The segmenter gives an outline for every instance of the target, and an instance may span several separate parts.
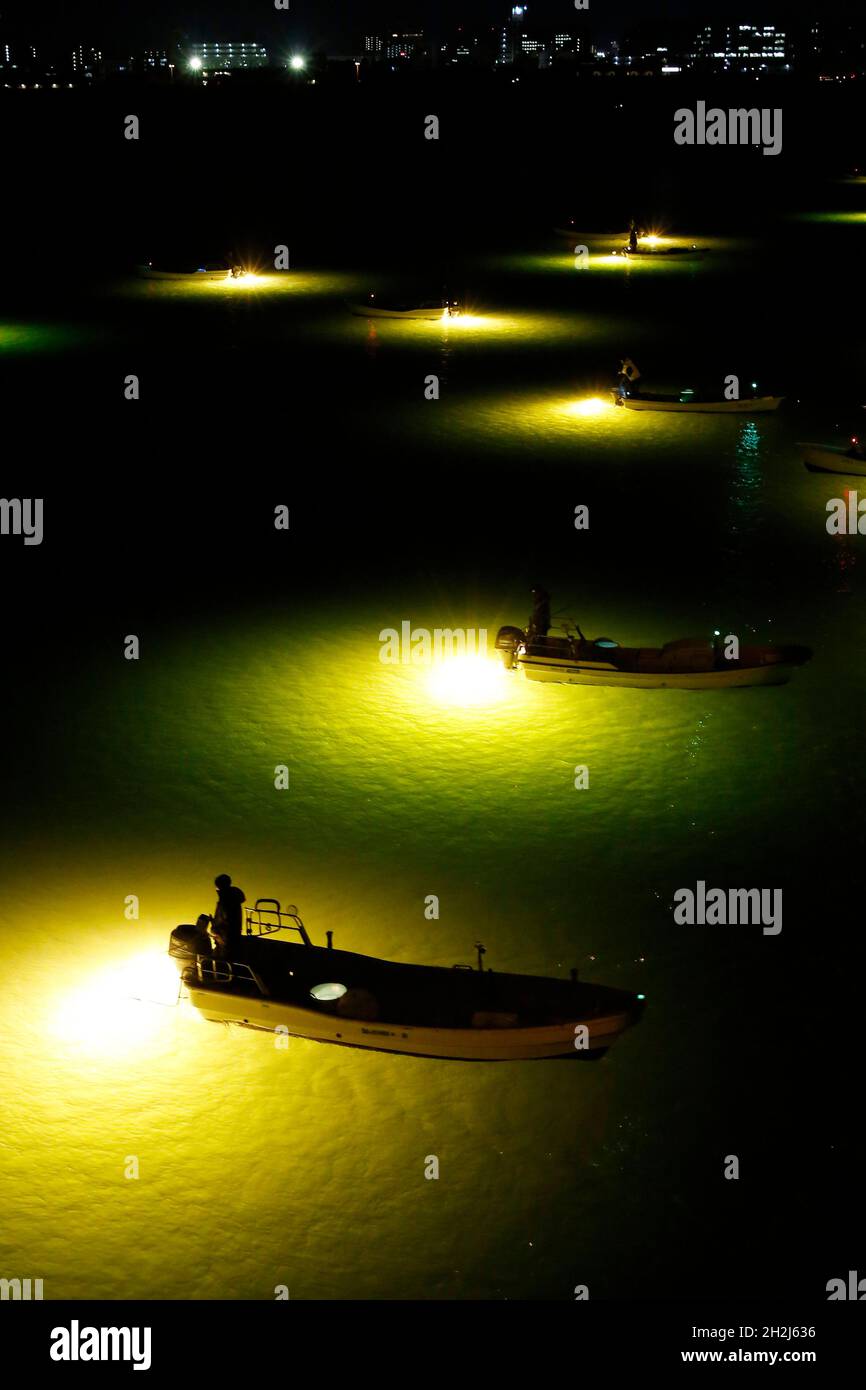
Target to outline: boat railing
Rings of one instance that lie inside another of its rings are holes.
[[[269,992],[259,974],[247,962],[236,962],[208,955],[196,954],[196,974],[200,983],[207,984],[232,985],[236,983],[253,984],[261,995],[267,997]]]
[[[296,907],[292,903],[283,911],[278,899],[257,899],[253,907],[246,909],[246,934],[263,936],[280,931],[297,932],[305,945],[311,946],[312,943]]]

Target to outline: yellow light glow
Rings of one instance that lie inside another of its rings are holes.
[[[494,658],[464,655],[446,659],[434,667],[429,680],[429,691],[437,701],[444,704],[467,706],[488,704],[503,699],[507,690],[506,682],[507,674],[502,663]]]
[[[648,245],[657,245],[662,240],[657,233],[651,233],[642,238]]]
[[[614,408],[613,402],[599,397],[590,397],[575,402],[569,407],[570,413],[584,417],[590,417],[602,414]]]
[[[124,1056],[153,1039],[168,1022],[178,997],[179,981],[175,966],[165,952],[150,952],[98,973],[88,984],[66,996],[51,1021],[51,1032],[66,1045],[89,1054],[115,1058]]]
[[[442,320],[445,326],[457,328],[461,330],[490,330],[502,325],[502,320],[493,316],[460,312],[450,315],[444,314]]]
[[[243,271],[240,276],[233,277],[229,277],[229,282],[233,285],[245,287],[251,287],[264,284],[264,277],[252,271]]]

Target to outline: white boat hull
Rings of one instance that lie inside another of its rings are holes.
[[[231,1023],[271,1032],[283,1028],[290,1035],[321,1042],[394,1053],[449,1060],[482,1061],[507,1061],[568,1057],[577,1059],[600,1056],[634,1021],[625,1011],[587,1020],[532,1027],[471,1028],[467,1029],[426,1027],[367,1021],[325,1014],[287,1003],[258,997],[243,997],[232,993],[189,984],[189,996],[194,1007],[210,1020]],[[589,1030],[585,1048],[575,1048],[577,1026],[584,1025]]]
[[[777,410],[783,397],[764,397],[749,399],[713,401],[688,401],[652,399],[652,397],[628,396],[621,399],[621,403],[629,410],[698,413],[728,413],[749,414],[764,413]]]
[[[631,259],[650,260],[656,259],[665,260],[681,260],[702,258],[705,253],[704,248],[695,247],[683,248],[643,249],[632,250],[627,246],[622,249],[620,253]]]
[[[449,317],[448,312],[444,307],[437,306],[404,310],[390,309],[367,305],[350,303],[349,307],[353,315],[360,317],[411,320],[441,320]]]
[[[183,281],[195,282],[208,281],[222,281],[230,278],[230,271],[226,269],[210,270],[201,270],[193,272],[154,270],[147,266],[138,267],[138,273],[142,278],[156,280]]]
[[[712,690],[787,684],[793,673],[793,668],[780,662],[762,666],[703,671],[677,672],[636,672],[622,671],[603,663],[575,662],[567,659],[541,658],[517,654],[517,664],[528,679],[543,682],[640,689]]]
[[[809,470],[866,477],[866,458],[851,457],[846,450],[840,447],[806,444],[799,445],[804,451],[804,464]]]

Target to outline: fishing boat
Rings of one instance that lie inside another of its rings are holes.
[[[852,452],[852,446],[832,446],[807,443],[801,443],[797,446],[804,451],[804,464],[807,469],[814,471],[846,474],[866,477],[866,456],[858,456]]]
[[[613,254],[620,254],[630,258],[664,258],[697,259],[703,257],[707,250],[694,244],[690,246],[638,246],[635,250],[626,245]]]
[[[764,413],[777,410],[784,397],[778,396],[758,396],[735,399],[720,399],[704,398],[689,389],[675,394],[662,394],[646,393],[621,395],[618,391],[613,392],[616,403],[628,409],[639,411],[658,411],[704,413],[728,413],[749,414]]]
[[[529,680],[571,684],[642,689],[717,690],[788,683],[795,667],[805,664],[813,654],[805,646],[740,646],[738,659],[727,659],[721,646],[699,638],[676,639],[659,648],[628,648],[609,638],[586,639],[579,630],[558,637],[508,626],[499,629],[495,644],[509,669],[521,671]]]
[[[367,301],[361,302],[347,301],[347,306],[354,316],[372,318],[440,320],[455,316],[461,311],[455,302],[442,299],[422,302],[388,301],[377,299],[374,295],[370,295]]]
[[[484,947],[476,942],[478,966],[457,965],[450,968],[399,963],[335,949],[329,930],[326,947],[313,945],[294,904],[283,910],[277,899],[260,899],[246,913],[246,930],[236,950],[239,960],[216,959],[200,926],[181,925],[172,930],[169,947],[193,1006],[207,1019],[339,1045],[422,1057],[471,1061],[504,1061],[567,1057],[595,1061],[643,1014],[644,995],[580,981],[573,970],[570,980],[506,973],[483,968]]]
[[[184,270],[167,270],[155,268],[149,262],[135,267],[139,276],[146,279],[199,282],[204,281],[221,281],[231,278],[232,273],[227,267],[217,268],[200,267],[196,269]]]

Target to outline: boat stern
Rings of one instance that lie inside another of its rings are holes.
[[[495,648],[501,655],[507,669],[517,669],[517,659],[518,651],[526,644],[526,635],[525,631],[514,626],[503,626],[498,630],[495,641]]]

